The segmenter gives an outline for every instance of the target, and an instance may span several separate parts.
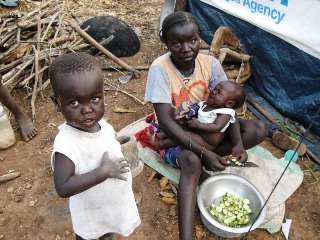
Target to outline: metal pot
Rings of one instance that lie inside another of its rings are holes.
[[[201,216],[201,220],[208,229],[210,231],[216,235],[226,238],[230,238],[239,237],[248,231],[251,225],[258,214],[265,201],[265,200],[261,193],[257,190],[255,186],[245,179],[239,176],[232,174],[220,174],[211,177],[205,180],[201,185],[198,192],[197,201]],[[250,200],[250,207],[252,211],[251,219],[248,225],[238,228],[234,228],[226,226],[220,223],[213,218],[210,214],[208,209],[211,204],[221,198],[227,192]],[[251,229],[252,230],[258,227],[262,222],[264,218],[266,213],[265,207]]]

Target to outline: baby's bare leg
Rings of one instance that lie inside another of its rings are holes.
[[[218,132],[220,133],[203,133],[201,134],[204,140],[209,144],[211,148],[209,149],[212,151],[222,142],[224,138],[224,133],[222,132]]]

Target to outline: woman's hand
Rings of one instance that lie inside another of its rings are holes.
[[[106,174],[108,178],[115,178],[126,181],[128,179],[120,174],[124,173],[131,171],[130,170],[128,162],[123,158],[120,159],[118,158],[113,157],[113,158],[110,157],[108,152],[105,152],[103,155],[101,165],[101,170]]]
[[[199,156],[202,158],[202,161],[205,166],[208,170],[224,170],[229,163],[224,160],[219,156],[213,152],[206,150],[205,150],[202,155],[203,156]]]
[[[246,150],[242,147],[244,146],[238,145],[234,145],[236,146],[232,147],[232,156],[236,158],[236,160],[243,163],[247,161],[248,157]]]

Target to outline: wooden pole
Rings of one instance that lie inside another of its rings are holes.
[[[140,74],[137,70],[120,59],[114,55],[100,44],[88,34],[80,28],[78,24],[73,21],[68,21],[68,24],[86,40],[100,51],[105,54],[105,55],[116,63],[124,68],[129,71],[133,72],[135,77],[139,77],[140,75]]]

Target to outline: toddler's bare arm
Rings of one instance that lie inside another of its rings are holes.
[[[129,164],[125,161],[119,161],[119,159],[114,159],[110,161],[106,161],[109,157],[108,153],[104,153],[101,166],[89,172],[79,175],[75,175],[75,165],[69,158],[64,155],[60,153],[56,152],[54,156],[54,179],[55,187],[57,192],[60,197],[67,198],[82,192],[102,182],[108,178],[117,178],[123,180],[127,179],[120,174],[129,171]]]

